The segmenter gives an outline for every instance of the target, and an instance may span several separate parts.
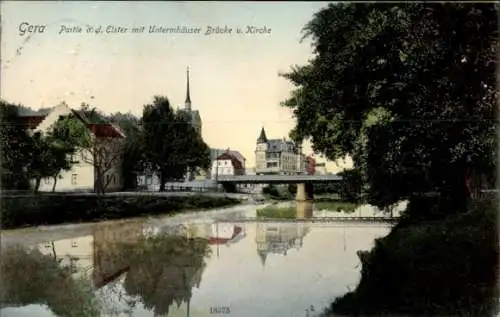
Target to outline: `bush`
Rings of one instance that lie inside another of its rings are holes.
[[[256,213],[257,217],[276,219],[296,219],[297,217],[297,208],[294,206],[288,207],[290,206],[281,206],[271,205],[257,210]]]
[[[145,215],[152,215],[167,214],[192,209],[206,209],[234,205],[240,202],[236,199],[225,197],[193,196],[183,197],[139,196],[131,197],[107,196],[101,197],[88,195],[84,196],[68,195],[34,195],[30,196],[19,196],[3,197],[2,202],[2,218],[1,227],[5,229],[39,225],[49,225],[70,222],[80,222],[127,218]]]
[[[354,315],[386,312],[402,314],[413,314],[451,316],[490,316],[496,306],[498,254],[498,239],[496,231],[497,203],[493,200],[475,202],[470,212],[449,217],[440,221],[418,222],[409,222],[404,225],[396,226],[389,235],[376,241],[375,246],[370,252],[359,252],[362,265],[361,280],[356,290],[338,299],[332,304],[331,312]],[[422,200],[418,205],[433,209],[436,204],[427,204]]]
[[[277,186],[269,185],[262,189],[262,192],[264,195],[268,195],[272,197],[280,197],[280,193],[276,187]]]

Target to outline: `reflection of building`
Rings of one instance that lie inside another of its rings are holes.
[[[264,128],[262,128],[257,142],[255,154],[256,164],[256,174],[294,174],[305,172],[304,156],[301,152],[300,146],[291,141],[283,139],[267,139],[267,138]]]
[[[237,242],[246,235],[242,227],[234,224],[228,223],[214,223],[210,224],[206,223],[192,223],[185,225],[185,233],[188,238],[200,238],[207,239],[209,244],[213,245],[222,244],[228,244]]]
[[[93,241],[93,236],[91,235],[55,241],[49,241],[37,246],[38,248],[43,254],[52,256],[63,266],[68,267],[73,275],[79,276],[83,275],[91,269],[93,265],[92,249]]]
[[[99,288],[120,276],[128,269],[128,265],[127,261],[118,251],[115,244],[122,243],[135,243],[142,235],[142,223],[137,223],[123,223],[107,225],[100,224],[95,227],[92,235],[90,235],[54,241],[49,241],[36,246],[43,254],[53,256],[63,266],[68,266],[74,276],[91,277],[95,287]]]
[[[142,222],[124,223],[119,224],[105,225],[100,225],[95,227],[93,237],[94,235],[93,251],[94,269],[92,274],[94,285],[98,288],[106,284],[115,279],[128,270],[129,266],[127,259],[122,256],[119,252],[119,248],[117,248],[117,244],[128,243],[136,243],[143,235]]]
[[[288,250],[294,248],[298,250],[303,246],[303,237],[308,233],[309,229],[308,225],[304,223],[257,223],[256,238],[257,252],[264,266],[268,253],[287,255]]]

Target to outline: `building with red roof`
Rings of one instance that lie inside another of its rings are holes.
[[[31,133],[46,133],[62,117],[72,116],[86,126],[91,134],[93,144],[92,148],[80,149],[71,157],[72,163],[72,168],[68,171],[62,171],[57,180],[50,178],[41,179],[39,191],[96,191],[97,179],[101,180],[102,186],[108,191],[120,190],[122,186],[121,175],[121,171],[123,142],[126,136],[121,129],[114,125],[109,123],[92,123],[82,114],[72,109],[65,104],[62,104],[52,109],[47,115],[36,115],[20,116],[22,126]],[[99,165],[99,169],[95,168]]]
[[[245,159],[239,152],[230,150],[228,149],[223,153],[218,156],[212,163],[211,173],[212,179],[216,179],[220,175],[245,175]]]

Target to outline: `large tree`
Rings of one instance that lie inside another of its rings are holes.
[[[142,130],[140,126],[140,119],[130,113],[122,113],[118,112],[105,117],[108,121],[119,126],[127,137],[125,141],[123,154],[122,175],[123,185],[125,190],[129,190],[137,188],[137,175],[144,170],[145,157],[144,156],[144,148],[142,134]]]
[[[495,4],[455,3],[368,4],[336,3],[318,12],[305,28],[305,36],[313,39],[314,57],[307,65],[293,68],[291,72],[283,75],[297,87],[283,105],[293,109],[297,122],[291,134],[295,139],[311,138],[314,150],[323,153],[330,159],[337,159],[350,155],[369,186],[368,196],[371,203],[385,206],[418,193],[437,191],[454,203],[449,209],[461,210],[465,208],[467,195],[466,180],[467,168],[472,165],[476,171],[493,180],[496,160],[495,84],[497,24]]]
[[[18,106],[8,103],[4,101],[0,101],[0,113],[1,117],[0,134],[1,160],[1,187],[7,189],[27,189],[29,186],[29,181],[26,169],[30,161],[32,148],[31,138],[25,129],[21,119],[18,114]]]
[[[27,169],[29,177],[36,181],[33,188],[34,192],[38,191],[42,178],[52,177],[54,181],[52,191],[55,191],[58,178],[61,172],[65,170],[70,170],[72,164],[71,159],[76,150],[75,145],[65,139],[61,139],[57,136],[50,132],[44,135],[39,132],[33,134],[31,141],[31,151],[30,155],[31,159],[28,165]]]
[[[188,170],[198,167],[206,168],[209,164],[209,149],[184,116],[175,112],[166,97],[155,96],[152,104],[145,105],[141,122],[143,133],[144,152],[148,167],[159,174],[160,180],[160,191],[164,191],[166,182],[182,179],[186,174]]]

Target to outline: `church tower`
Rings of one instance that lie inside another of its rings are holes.
[[[181,111],[185,113],[190,122],[192,126],[201,137],[202,124],[201,119],[201,117],[198,110],[192,110],[192,104],[190,94],[190,76],[189,67],[187,67],[186,88],[186,96],[185,100],[184,107]]]
[[[265,131],[264,126],[263,128],[262,126],[261,131],[256,143],[255,157],[256,167],[256,172],[259,171],[266,169],[267,165],[266,155],[268,144],[268,140]]]
[[[191,103],[190,92],[190,88],[189,67],[187,67],[187,88],[186,93],[185,106],[185,110],[189,112],[191,112]]]

